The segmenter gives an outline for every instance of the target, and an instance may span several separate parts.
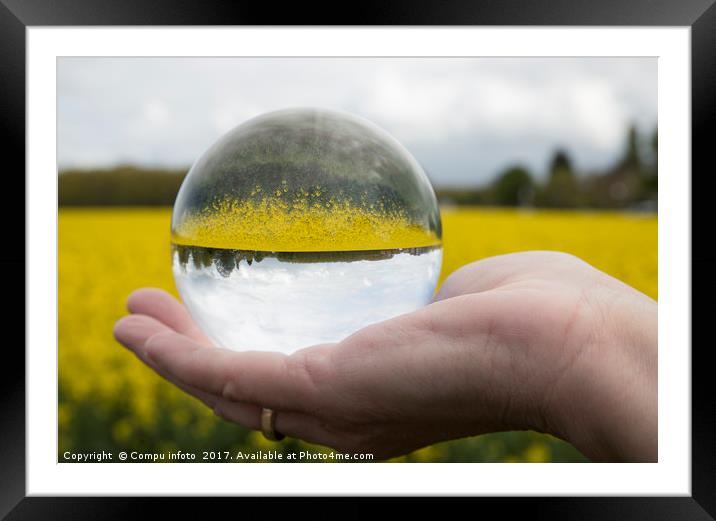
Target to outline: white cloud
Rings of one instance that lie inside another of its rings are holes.
[[[169,122],[171,115],[169,110],[161,100],[151,100],[145,104],[143,117],[149,125],[161,127],[164,126]]]
[[[408,147],[433,175],[435,182],[468,182],[484,180],[509,163],[520,161],[539,171],[555,146],[566,146],[583,167],[603,166],[619,153],[627,124],[633,121],[650,132],[656,124],[656,60],[652,58],[480,58],[397,59],[337,58],[303,59],[261,58],[60,58],[58,65],[58,155],[61,166],[105,166],[120,162],[184,166],[190,164],[219,136],[240,123],[263,112],[293,106],[318,106],[355,112],[385,128]]]

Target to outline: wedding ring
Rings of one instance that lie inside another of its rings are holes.
[[[276,419],[276,413],[274,410],[266,408],[262,408],[261,417],[261,430],[265,438],[271,441],[279,441],[285,438],[284,435],[276,431],[275,427]]]

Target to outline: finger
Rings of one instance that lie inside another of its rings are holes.
[[[218,416],[254,430],[261,430],[261,406],[249,403],[234,402],[184,383],[146,356],[144,348],[147,340],[160,333],[173,333],[171,329],[154,318],[143,315],[131,315],[121,318],[115,326],[114,333],[117,340],[128,348],[141,360],[161,376],[184,391],[200,400]],[[290,437],[303,439],[308,442],[329,446],[335,446],[337,440],[312,416],[287,410],[277,414],[276,430]]]
[[[310,443],[333,447],[340,445],[338,437],[327,430],[322,423],[314,417],[304,413],[292,411],[275,411],[275,430],[286,436],[303,440]],[[219,399],[213,408],[216,415],[227,420],[240,424],[250,429],[261,431],[261,421],[262,407],[251,404],[242,404],[222,399]]]
[[[159,367],[152,361],[147,358],[144,350],[144,346],[147,340],[157,333],[172,332],[169,327],[153,318],[143,315],[130,315],[124,317],[117,322],[114,329],[114,335],[117,340],[135,354],[138,358],[162,377],[189,394],[197,398],[212,409],[220,398],[183,383]]]
[[[149,359],[144,352],[144,346],[147,340],[157,333],[173,332],[166,325],[151,317],[143,315],[129,315],[118,321],[115,327],[115,338],[127,347],[141,360],[161,376],[179,388],[199,399],[219,416],[241,424],[252,429],[260,429],[260,418],[261,408],[255,405],[231,402],[223,399],[219,396],[197,389],[182,382]]]
[[[440,288],[433,301],[438,301],[463,295],[483,292],[495,289],[522,277],[536,267],[544,263],[543,256],[538,255],[544,252],[522,252],[510,254],[500,255],[486,258],[464,265],[449,275]]]
[[[314,417],[303,413],[291,411],[278,411],[276,415],[275,428],[278,432],[290,437],[297,438],[306,441],[306,442],[335,448],[341,445],[341,441],[339,437],[326,429],[325,425]]]
[[[173,331],[170,327],[154,318],[144,315],[136,314],[123,317],[115,324],[113,331],[114,337],[123,345],[133,352],[143,360],[145,360],[144,351],[145,344],[147,340],[157,333],[169,332]]]
[[[212,345],[212,343],[197,326],[184,306],[175,298],[164,290],[153,288],[142,288],[135,291],[128,297],[127,306],[129,311],[134,314],[142,314],[152,317],[165,324],[175,331],[188,336],[194,340],[206,346]]]
[[[253,430],[261,430],[260,420],[261,416],[261,407],[254,404],[234,402],[217,397],[215,403],[212,408],[214,413],[218,416],[226,420],[236,423]]]
[[[260,430],[261,406],[250,403],[243,403],[224,399],[217,395],[187,384],[177,378],[146,355],[144,347],[147,340],[158,333],[173,333],[170,327],[154,318],[143,315],[131,315],[120,320],[115,327],[115,335],[119,341],[128,347],[144,362],[162,376],[181,389],[199,399],[214,411],[218,416],[255,430]],[[290,411],[283,411],[277,419],[276,429],[288,436],[302,439],[311,443],[329,445],[334,442],[334,437],[324,430],[317,420],[309,415]],[[138,296],[142,300],[148,293],[152,299],[154,290],[144,290]],[[140,305],[132,310],[144,310]],[[174,300],[170,295],[164,293],[169,299]],[[165,292],[157,291],[158,295]]]
[[[285,355],[273,352],[236,352],[219,348],[206,349],[185,336],[170,331],[154,334],[146,343],[144,347],[147,357],[183,383],[231,401],[251,403],[278,410],[312,410],[315,406],[317,392],[306,370]]]

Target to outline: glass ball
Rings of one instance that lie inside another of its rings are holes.
[[[426,174],[410,153],[393,137],[369,121],[346,113],[316,109],[288,109],[265,114],[247,121],[224,135],[195,162],[182,184],[174,204],[171,229],[173,269],[177,289],[196,323],[216,345],[236,350],[268,350],[289,353],[310,345],[338,342],[362,327],[419,309],[432,299],[442,263],[441,222],[436,198]]]

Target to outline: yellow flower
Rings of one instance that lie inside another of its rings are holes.
[[[126,313],[126,296],[136,288],[145,286],[160,287],[177,296],[171,269],[170,232],[171,209],[68,209],[64,208],[59,211],[58,332],[59,385],[61,396],[58,412],[60,447],[72,447],[77,440],[97,436],[120,443],[131,438],[136,431],[148,433],[154,448],[162,446],[180,446],[178,440],[211,450],[237,442],[227,438],[226,425],[196,400],[185,395],[144,366],[114,340],[111,333],[115,321]],[[444,257],[441,281],[461,266],[486,257],[524,250],[547,249],[570,252],[654,298],[658,296],[657,216],[611,212],[521,211],[509,209],[460,208],[442,212]],[[550,441],[536,441],[524,451],[526,461],[545,461],[551,458]],[[410,460],[439,461],[447,456],[443,446],[422,449],[412,454]],[[259,432],[246,436],[246,450],[273,449],[278,445],[264,439]],[[507,448],[499,444],[487,452],[498,460]],[[403,456],[390,461],[408,461]]]

